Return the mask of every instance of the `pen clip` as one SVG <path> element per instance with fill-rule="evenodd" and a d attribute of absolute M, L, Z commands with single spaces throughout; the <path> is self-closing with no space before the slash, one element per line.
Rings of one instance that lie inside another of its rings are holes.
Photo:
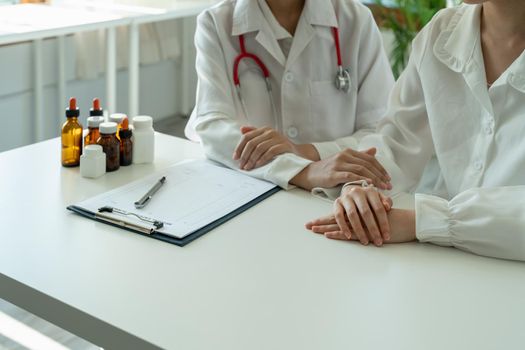
<path fill-rule="evenodd" d="M 164 175 L 158 182 L 154 184 L 152 188 L 141 198 L 137 201 L 133 203 L 136 209 L 141 209 L 145 207 L 147 203 L 151 200 L 153 196 L 160 188 L 166 181 L 166 177 Z"/>
<path fill-rule="evenodd" d="M 151 198 L 151 196 L 147 196 L 147 197 L 142 198 L 134 203 L 135 208 L 139 209 L 144 208 Z"/>

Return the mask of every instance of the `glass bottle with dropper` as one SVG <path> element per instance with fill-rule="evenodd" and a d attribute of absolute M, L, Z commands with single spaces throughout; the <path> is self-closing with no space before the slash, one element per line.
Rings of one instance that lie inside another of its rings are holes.
<path fill-rule="evenodd" d="M 78 120 L 80 113 L 77 107 L 76 99 L 72 97 L 69 101 L 69 108 L 66 109 L 65 114 L 68 120 L 63 124 L 61 134 L 61 162 L 64 167 L 74 167 L 79 166 L 80 161 L 80 157 L 82 153 L 82 139 L 83 129 Z"/>
<path fill-rule="evenodd" d="M 99 125 L 104 122 L 103 111 L 100 105 L 100 100 L 96 97 L 93 101 L 93 106 L 90 110 L 90 116 L 87 120 L 88 126 L 88 133 L 84 139 L 84 147 L 91 144 L 97 144 L 98 139 L 100 136 Z"/>

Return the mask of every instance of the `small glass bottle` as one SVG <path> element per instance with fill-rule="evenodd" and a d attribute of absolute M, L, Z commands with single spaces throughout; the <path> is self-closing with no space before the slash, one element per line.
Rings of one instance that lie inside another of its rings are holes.
<path fill-rule="evenodd" d="M 109 116 L 109 122 L 113 122 L 117 124 L 117 138 L 120 142 L 120 135 L 119 137 L 120 130 L 122 126 L 122 121 L 125 119 L 123 118 L 127 118 L 126 114 L 120 113 L 114 113 Z"/>
<path fill-rule="evenodd" d="M 116 123 L 110 122 L 101 123 L 99 127 L 100 133 L 101 135 L 97 142 L 98 144 L 102 146 L 103 150 L 106 155 L 106 171 L 111 172 L 119 169 L 120 165 L 120 143 L 116 136 L 117 127 Z"/>
<path fill-rule="evenodd" d="M 122 121 L 122 127 L 119 132 L 120 140 L 120 166 L 129 166 L 132 162 L 132 132 L 129 128 L 129 121 L 127 117 Z"/>
<path fill-rule="evenodd" d="M 87 145 L 97 144 L 98 139 L 100 136 L 99 129 L 99 125 L 104 122 L 104 118 L 102 117 L 95 116 L 93 117 L 89 117 L 87 118 L 88 130 L 88 134 L 85 136 L 84 141 L 84 147 L 89 146 Z"/>
<path fill-rule="evenodd" d="M 152 163 L 154 160 L 154 133 L 152 116 L 138 116 L 133 118 L 133 157 L 133 163 L 136 164 Z"/>
<path fill-rule="evenodd" d="M 64 167 L 75 167 L 80 165 L 80 157 L 82 153 L 82 138 L 83 130 L 82 125 L 78 122 L 79 110 L 76 105 L 76 98 L 70 98 L 69 103 L 69 108 L 66 109 L 65 114 L 68 120 L 63 124 L 61 134 L 61 162 Z"/>

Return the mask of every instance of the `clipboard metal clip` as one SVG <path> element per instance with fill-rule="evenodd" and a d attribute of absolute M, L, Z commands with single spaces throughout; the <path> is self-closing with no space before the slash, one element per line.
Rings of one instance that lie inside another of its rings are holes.
<path fill-rule="evenodd" d="M 134 216 L 140 220 L 151 224 L 158 230 L 164 227 L 164 222 L 154 219 L 140 215 L 120 209 L 109 206 L 105 206 L 98 209 L 99 214 L 100 213 L 111 213 L 118 214 L 126 216 Z"/>

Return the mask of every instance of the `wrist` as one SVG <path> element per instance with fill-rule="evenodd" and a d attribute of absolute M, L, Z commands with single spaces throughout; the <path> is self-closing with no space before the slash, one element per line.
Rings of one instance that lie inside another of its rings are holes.
<path fill-rule="evenodd" d="M 288 182 L 293 185 L 304 189 L 310 191 L 313 189 L 312 181 L 310 179 L 311 165 L 313 164 L 309 164 L 294 177 Z"/>
<path fill-rule="evenodd" d="M 314 161 L 318 161 L 320 160 L 320 156 L 316 148 L 311 144 L 293 144 L 293 149 L 294 153 L 301 157 Z"/>
<path fill-rule="evenodd" d="M 391 243 L 397 243 L 408 242 L 416 240 L 415 210 L 393 209 L 388 213 L 389 222 L 390 222 L 392 233 L 392 238 Z"/>

